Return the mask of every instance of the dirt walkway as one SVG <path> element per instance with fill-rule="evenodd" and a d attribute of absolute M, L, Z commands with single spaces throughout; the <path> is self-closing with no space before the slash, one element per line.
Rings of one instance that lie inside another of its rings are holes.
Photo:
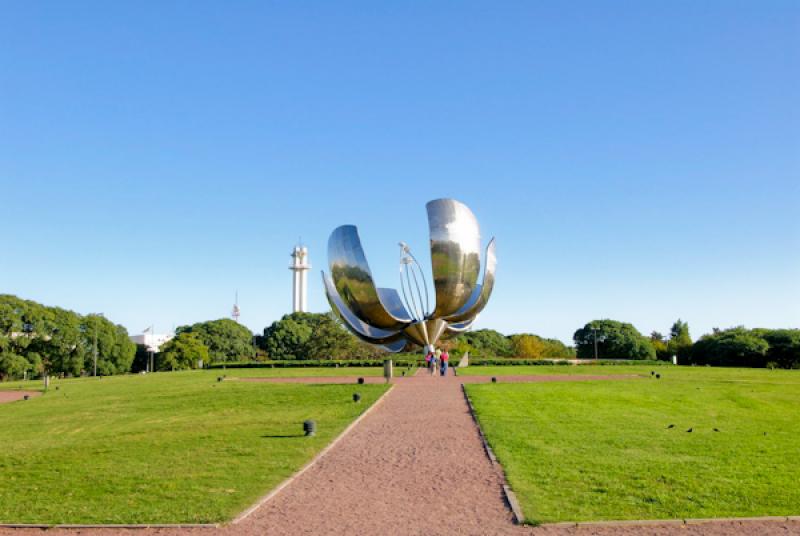
<path fill-rule="evenodd" d="M 38 391 L 5 390 L 0 390 L 0 404 L 12 402 L 22 400 L 25 396 L 29 396 L 31 398 L 42 395 L 42 393 Z"/>
<path fill-rule="evenodd" d="M 457 379 L 430 377 L 421 374 L 411 380 L 399 381 L 378 410 L 370 415 L 324 458 L 244 523 L 253 527 L 271 527 L 270 534 L 425 534 L 503 534 L 513 528 L 511 514 L 502 499 L 501 477 L 489 463 L 466 405 Z"/>

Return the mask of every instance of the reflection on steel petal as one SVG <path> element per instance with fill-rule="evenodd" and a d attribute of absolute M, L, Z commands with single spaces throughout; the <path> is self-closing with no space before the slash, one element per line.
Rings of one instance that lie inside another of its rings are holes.
<path fill-rule="evenodd" d="M 444 318 L 451 323 L 458 323 L 473 319 L 481 312 L 486 305 L 492 292 L 495 279 L 496 263 L 495 239 L 493 237 L 486 249 L 486 265 L 482 284 L 478 285 L 467 303 L 455 314 Z"/>
<path fill-rule="evenodd" d="M 394 342 L 380 345 L 386 350 L 394 353 L 402 351 L 407 343 L 407 339 L 401 338 Z"/>
<path fill-rule="evenodd" d="M 343 225 L 334 230 L 329 239 L 328 248 L 329 265 L 333 282 L 338 293 L 344 303 L 361 321 L 374 327 L 385 329 L 401 329 L 408 319 L 394 317 L 382 304 L 371 274 L 358 234 L 357 227 L 350 225 Z"/>
<path fill-rule="evenodd" d="M 426 204 L 428 214 L 432 265 L 436 302 L 432 317 L 444 317 L 454 314 L 466 304 L 475 288 L 480 270 L 480 233 L 478 223 L 474 215 L 466 205 L 451 199 L 437 199 Z"/>
<path fill-rule="evenodd" d="M 394 317 L 405 322 L 411 322 L 412 318 L 407 311 L 401 299 L 397 290 L 388 288 L 377 288 L 378 295 L 381 302 Z"/>
<path fill-rule="evenodd" d="M 330 278 L 323 272 L 322 277 L 326 292 L 326 296 L 333 311 L 335 311 L 341 319 L 346 327 L 361 339 L 374 344 L 381 344 L 398 340 L 401 336 L 400 332 L 379 329 L 371 326 L 363 322 L 357 317 L 352 312 L 342 301 L 336 290 Z"/>

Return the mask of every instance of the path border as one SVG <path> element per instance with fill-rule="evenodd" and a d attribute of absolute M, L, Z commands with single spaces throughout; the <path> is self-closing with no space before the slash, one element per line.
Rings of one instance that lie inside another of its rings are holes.
<path fill-rule="evenodd" d="M 565 528 L 592 528 L 659 525 L 672 525 L 679 526 L 698 525 L 710 523 L 741 522 L 800 522 L 800 516 L 793 516 L 788 516 L 733 517 L 707 518 L 656 519 L 630 520 L 590 521 L 577 522 L 571 521 L 565 522 L 543 523 L 537 525 L 538 527 Z"/>
<path fill-rule="evenodd" d="M 515 524 L 519 525 L 524 523 L 524 516 L 520 505 L 515 494 L 509 484 L 504 470 L 502 466 L 498 461 L 493 451 L 486 438 L 478 420 L 474 407 L 463 383 L 461 383 L 461 389 L 469 409 L 469 411 L 476 426 L 486 454 L 491 464 L 498 469 L 503 479 L 502 490 L 505 499 L 513 514 Z"/>
<path fill-rule="evenodd" d="M 324 456 L 367 416 L 381 404 L 394 387 L 394 384 L 389 384 L 390 386 L 376 401 L 353 421 L 330 443 L 312 459 L 265 495 L 260 498 L 252 505 L 241 513 L 230 522 L 233 526 L 243 521 L 294 481 L 319 461 Z"/>
<path fill-rule="evenodd" d="M 88 529 L 170 529 L 187 529 L 200 528 L 205 529 L 220 528 L 220 523 L 207 524 L 125 524 L 40 524 L 11 523 L 7 524 L 0 524 L 0 528 L 5 529 L 40 529 L 44 530 L 57 529 L 79 530 Z"/>

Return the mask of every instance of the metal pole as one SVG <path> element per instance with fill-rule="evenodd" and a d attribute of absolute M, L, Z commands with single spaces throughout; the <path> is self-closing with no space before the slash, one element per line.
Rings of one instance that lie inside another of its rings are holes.
<path fill-rule="evenodd" d="M 93 376 L 97 377 L 97 319 L 95 316 L 94 321 L 94 338 L 93 351 L 94 357 L 93 372 Z"/>

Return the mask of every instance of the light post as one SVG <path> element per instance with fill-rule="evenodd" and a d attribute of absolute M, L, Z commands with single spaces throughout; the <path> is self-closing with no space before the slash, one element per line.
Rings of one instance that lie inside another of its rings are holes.
<path fill-rule="evenodd" d="M 94 320 L 93 322 L 94 326 L 93 349 L 93 376 L 96 377 L 97 375 L 97 370 L 98 350 L 97 341 L 98 317 L 103 317 L 103 313 L 96 313 L 94 316 Z"/>
<path fill-rule="evenodd" d="M 593 333 L 594 343 L 594 358 L 596 362 L 598 359 L 598 338 L 597 334 L 598 328 L 593 326 L 589 329 L 591 329 Z M 607 338 L 603 335 L 601 335 L 599 341 L 602 342 Z"/>

